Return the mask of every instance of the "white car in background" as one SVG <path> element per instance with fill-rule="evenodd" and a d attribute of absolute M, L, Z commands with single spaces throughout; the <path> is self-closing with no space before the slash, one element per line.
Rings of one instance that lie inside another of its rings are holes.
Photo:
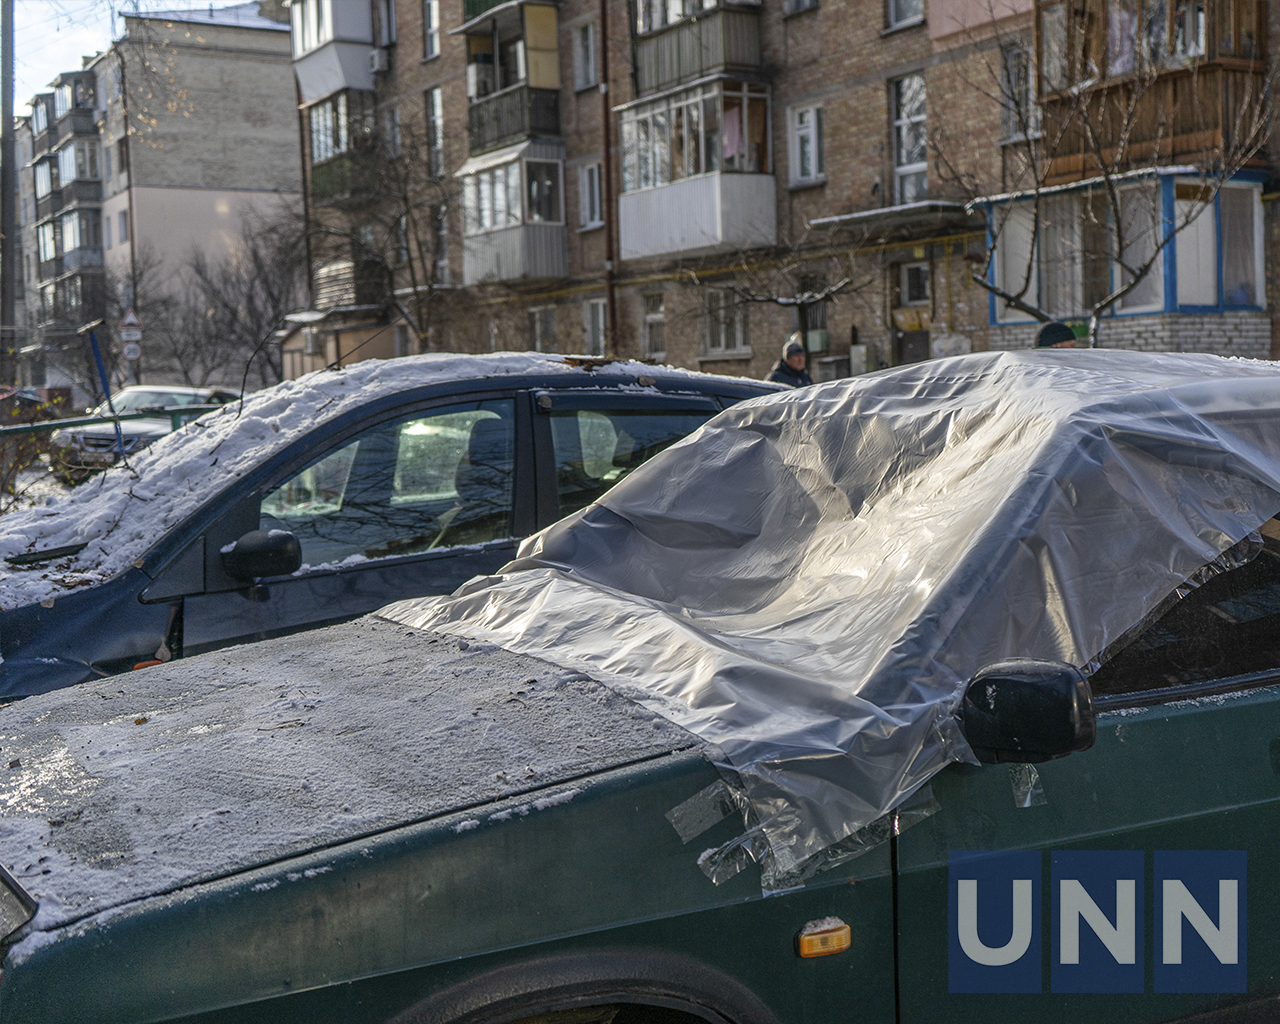
<path fill-rule="evenodd" d="M 164 410 L 176 407 L 222 405 L 240 398 L 239 392 L 221 388 L 199 388 L 180 386 L 132 386 L 121 389 L 111 400 L 87 411 L 90 417 L 111 417 L 114 413 L 122 416 L 153 411 L 157 414 L 154 418 L 124 420 L 119 425 L 125 456 L 146 447 L 175 428 L 174 418 Z M 115 463 L 119 459 L 121 444 L 117 442 L 115 423 L 97 423 L 59 429 L 51 435 L 51 463 L 55 473 L 69 483 L 80 482 L 93 472 Z"/>

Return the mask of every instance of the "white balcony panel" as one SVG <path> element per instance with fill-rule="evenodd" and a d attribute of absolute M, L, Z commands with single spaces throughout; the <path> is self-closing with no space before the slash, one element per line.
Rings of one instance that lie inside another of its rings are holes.
<path fill-rule="evenodd" d="M 624 193 L 619 198 L 620 258 L 636 259 L 674 253 L 769 246 L 777 242 L 775 180 L 772 175 L 717 172 L 676 181 L 665 185 Z"/>
<path fill-rule="evenodd" d="M 564 224 L 526 224 L 467 237 L 464 242 L 464 285 L 527 278 L 552 279 L 567 276 L 567 234 Z"/>
<path fill-rule="evenodd" d="M 304 104 L 311 104 L 344 89 L 372 91 L 374 87 L 374 78 L 370 63 L 371 46 L 366 43 L 331 41 L 295 60 L 294 66 Z"/>

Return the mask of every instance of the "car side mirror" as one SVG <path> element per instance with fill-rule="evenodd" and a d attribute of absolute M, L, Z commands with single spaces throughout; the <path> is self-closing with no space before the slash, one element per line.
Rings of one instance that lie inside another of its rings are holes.
<path fill-rule="evenodd" d="M 962 728 L 974 753 L 982 763 L 1020 762 L 1029 763 L 1046 761 L 1091 748 L 1097 735 L 1091 688 L 1081 671 L 1067 664 L 1021 659 L 995 663 L 979 671 L 968 684 L 959 712 Z"/>
<path fill-rule="evenodd" d="M 301 544 L 292 533 L 280 529 L 266 530 L 259 529 L 247 532 L 232 544 L 221 551 L 223 568 L 229 576 L 241 580 L 250 581 L 256 578 L 291 574 L 299 569 L 302 563 Z"/>

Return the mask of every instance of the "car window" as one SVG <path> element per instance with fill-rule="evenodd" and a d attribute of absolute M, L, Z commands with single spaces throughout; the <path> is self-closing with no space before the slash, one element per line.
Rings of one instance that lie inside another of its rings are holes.
<path fill-rule="evenodd" d="M 550 417 L 555 456 L 560 515 L 564 516 L 593 502 L 627 474 L 656 454 L 692 432 L 714 414 L 709 410 L 666 410 L 578 409 L 552 412 Z"/>
<path fill-rule="evenodd" d="M 1168 610 L 1159 611 L 1129 636 L 1122 638 L 1120 648 L 1089 679 L 1096 695 L 1130 694 L 1146 690 L 1201 683 L 1280 667 L 1280 522 L 1272 518 L 1256 536 L 1233 549 L 1243 564 L 1211 576 L 1180 600 L 1173 600 Z"/>
<path fill-rule="evenodd" d="M 161 390 L 129 390 L 122 392 L 114 397 L 112 403 L 117 413 L 132 413 L 151 407 L 162 407 L 195 404 L 199 399 L 199 395 Z M 104 402 L 96 411 L 102 415 L 110 415 L 110 405 Z"/>
<path fill-rule="evenodd" d="M 304 564 L 314 568 L 355 557 L 375 558 L 418 553 L 435 548 L 500 540 L 511 536 L 514 456 L 513 402 L 508 399 L 453 406 L 371 427 L 277 484 L 261 501 L 260 528 L 290 530 L 300 539 Z"/>

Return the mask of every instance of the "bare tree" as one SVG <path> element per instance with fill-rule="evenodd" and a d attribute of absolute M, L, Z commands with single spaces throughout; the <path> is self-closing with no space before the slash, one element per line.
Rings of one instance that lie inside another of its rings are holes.
<path fill-rule="evenodd" d="M 1009 30 L 993 5 L 970 47 L 957 48 L 955 65 L 961 78 L 1002 122 L 1000 157 L 996 162 L 944 122 L 931 131 L 930 146 L 943 179 L 987 213 L 990 243 L 973 279 L 1007 307 L 1045 323 L 1083 310 L 1088 316 L 1088 346 L 1097 345 L 1107 313 L 1149 290 L 1151 277 L 1175 238 L 1215 205 L 1225 182 L 1256 162 L 1269 142 L 1271 127 L 1271 76 L 1263 70 L 1233 71 L 1212 60 L 1215 19 L 1210 17 L 1209 40 L 1192 25 L 1171 23 L 1173 6 L 1124 0 L 1108 6 L 1109 26 L 1082 0 L 1051 8 L 1037 35 L 1041 53 L 1032 55 L 1026 30 Z M 1158 181 L 1175 171 L 1180 179 L 1173 218 L 1167 218 Z"/>

